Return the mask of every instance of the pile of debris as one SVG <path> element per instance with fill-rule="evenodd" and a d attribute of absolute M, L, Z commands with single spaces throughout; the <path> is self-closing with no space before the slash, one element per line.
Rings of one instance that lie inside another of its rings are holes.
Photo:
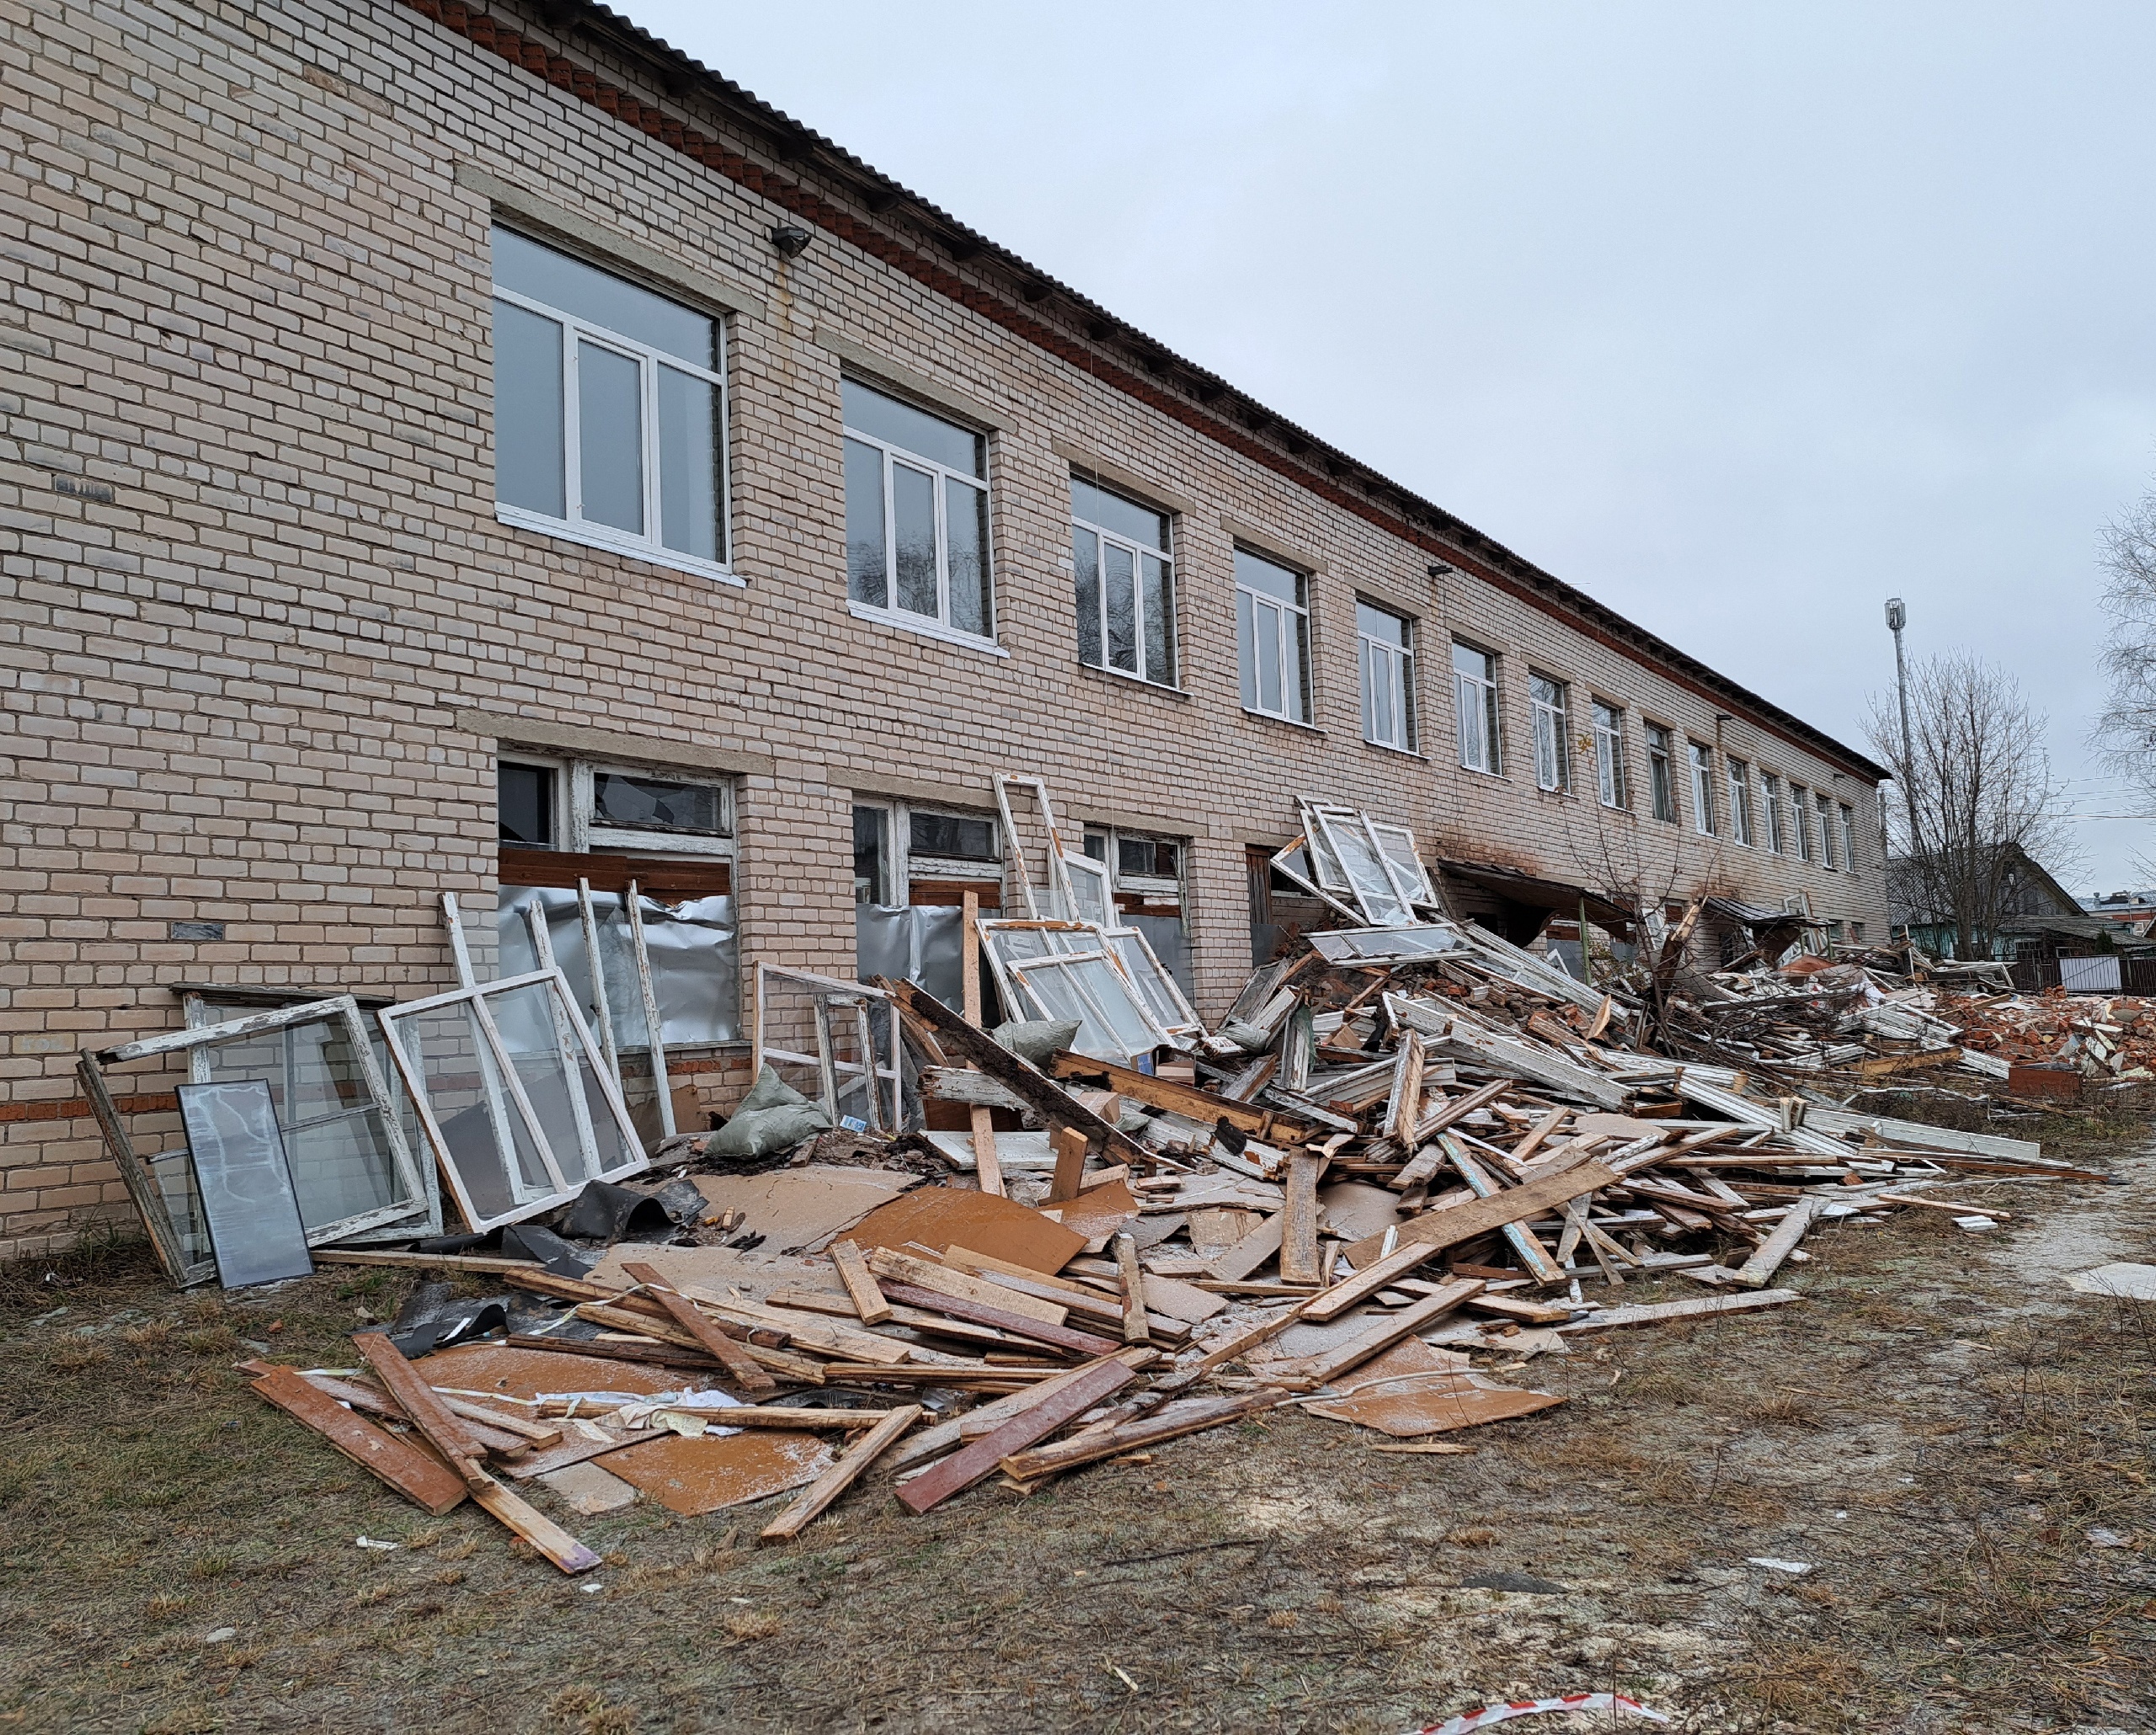
<path fill-rule="evenodd" d="M 347 1001 L 179 1033 L 86 1058 L 85 1072 L 147 1217 L 183 1280 L 264 1281 L 331 1263 L 415 1265 L 501 1285 L 476 1301 L 427 1284 L 391 1327 L 356 1337 L 358 1365 L 314 1371 L 248 1364 L 256 1390 L 431 1512 L 471 1497 L 568 1572 L 597 1558 L 514 1490 L 535 1478 L 584 1514 L 644 1497 L 697 1514 L 798 1490 L 762 1538 L 787 1540 L 872 1472 L 918 1514 L 989 1481 L 1027 1492 L 1060 1475 L 1285 1404 L 1430 1452 L 1453 1430 L 1532 1413 L 1563 1400 L 1499 1377 L 1597 1333 L 1796 1303 L 1774 1280 L 1817 1223 L 1938 1209 L 1979 1231 L 2006 1214 L 1933 1192 L 1999 1177 L 2086 1177 L 2022 1140 L 1888 1118 L 1837 1104 L 1833 1092 L 1905 1053 L 2006 1063 L 2001 1001 L 1933 1000 L 1864 964 L 1795 957 L 1778 972 L 1684 972 L 1685 919 L 1623 980 L 1593 985 L 1438 906 L 1410 834 L 1346 809 L 1305 804 L 1305 832 L 1276 864 L 1356 925 L 1317 933 L 1252 976 L 1217 1030 L 1208 1031 L 1082 857 L 1068 855 L 1038 782 L 999 781 L 1026 916 L 973 912 L 958 1006 L 905 981 L 852 982 L 760 965 L 756 975 L 756 1087 L 721 1129 L 659 1140 L 662 1182 L 632 1128 L 611 1043 L 596 1039 L 536 921 L 536 970 L 481 985 L 459 942 L 465 987 L 382 1017 L 420 1130 L 468 1228 L 450 1237 Z M 339 1126 L 380 1158 L 368 1210 L 286 1156 L 302 1075 L 283 1053 L 282 1100 L 241 1065 L 248 1044 L 291 1030 L 343 1031 L 355 1065 L 338 1079 Z M 186 1056 L 184 1163 L 135 1154 L 98 1064 Z M 2138 1007 L 2079 1033 L 2083 1053 L 2134 1054 Z M 1627 1284 L 1677 1274 L 1701 1286 L 1697 1297 L 1628 1305 Z M 1040 819 L 1029 860 L 1006 784 L 1025 786 Z M 983 958 L 1011 1021 L 985 1028 Z"/>
<path fill-rule="evenodd" d="M 2003 995 L 1967 998 L 1941 996 L 1940 1010 L 1961 1029 L 1960 1038 L 1967 1054 L 1978 1054 L 2015 1072 L 2031 1068 L 2067 1069 L 2094 1082 L 2136 1082 L 2156 1078 L 2156 1001 L 2128 997 L 2072 996 L 2056 988 L 2041 996 Z"/>

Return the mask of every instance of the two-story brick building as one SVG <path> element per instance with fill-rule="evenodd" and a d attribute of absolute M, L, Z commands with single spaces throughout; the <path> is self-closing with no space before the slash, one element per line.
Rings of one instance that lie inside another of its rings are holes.
<path fill-rule="evenodd" d="M 1293 834 L 1296 794 L 1345 802 L 1412 825 L 1456 904 L 1523 937 L 1588 894 L 1797 900 L 1854 939 L 1886 931 L 1876 765 L 1288 422 L 609 11 L 572 0 L 141 2 L 120 8 L 14 5 L 0 27 L 7 157 L 0 164 L 0 1251 L 125 1207 L 72 1076 L 76 1050 L 177 1024 L 176 982 L 413 996 L 451 982 L 439 894 L 484 907 L 500 884 L 618 879 L 726 902 L 739 955 L 851 974 L 859 904 L 944 903 L 997 882 L 992 774 L 1038 771 L 1114 867 L 1124 905 L 1182 932 L 1196 1003 L 1217 1016 L 1278 920 L 1262 862 Z M 700 1076 L 721 1103 L 739 1050 L 718 1044 Z"/>

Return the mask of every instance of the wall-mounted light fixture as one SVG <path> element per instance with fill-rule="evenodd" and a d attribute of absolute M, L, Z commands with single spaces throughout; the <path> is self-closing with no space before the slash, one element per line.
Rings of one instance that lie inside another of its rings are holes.
<path fill-rule="evenodd" d="M 803 227 L 790 223 L 780 223 L 769 231 L 769 239 L 775 248 L 789 259 L 798 257 L 809 245 L 813 238 L 811 232 Z"/>
<path fill-rule="evenodd" d="M 1428 575 L 1432 579 L 1440 579 L 1456 574 L 1459 569 L 1449 563 L 1439 561 L 1432 563 L 1428 569 Z"/>

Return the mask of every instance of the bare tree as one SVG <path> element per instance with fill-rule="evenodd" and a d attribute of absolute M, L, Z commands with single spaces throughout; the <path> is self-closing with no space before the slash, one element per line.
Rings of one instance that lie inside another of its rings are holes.
<path fill-rule="evenodd" d="M 2072 835 L 2063 789 L 2052 777 L 2044 744 L 2046 718 L 2032 710 L 2013 675 L 1976 657 L 1951 654 L 1919 663 L 1909 670 L 1910 748 L 1907 755 L 1893 693 L 1874 695 L 1865 729 L 1872 753 L 1892 769 L 1906 800 L 1886 804 L 1892 894 L 1916 923 L 1951 925 L 1960 958 L 1988 955 L 1997 929 L 2015 911 L 2013 891 L 2025 857 L 2044 862 L 2053 873 L 2071 870 Z M 1913 811 L 1919 841 L 1908 835 Z"/>
<path fill-rule="evenodd" d="M 2156 814 L 2156 487 L 2152 487 L 2130 511 L 2105 529 L 2100 563 L 2109 576 L 2102 602 L 2111 624 L 2103 660 L 2111 682 L 2107 702 L 2090 733 L 2105 767 L 2132 782 L 2143 810 Z"/>

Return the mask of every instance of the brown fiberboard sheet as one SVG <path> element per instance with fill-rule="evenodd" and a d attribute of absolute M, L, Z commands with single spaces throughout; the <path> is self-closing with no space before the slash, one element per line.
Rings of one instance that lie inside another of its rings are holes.
<path fill-rule="evenodd" d="M 1008 1199 L 976 1191 L 949 1188 L 923 1188 L 878 1208 L 855 1226 L 849 1237 L 865 1252 L 879 1246 L 904 1252 L 910 1242 L 933 1248 L 939 1255 L 955 1245 L 1043 1273 L 1054 1273 L 1086 1247 L 1088 1237 Z"/>
<path fill-rule="evenodd" d="M 749 1299 L 760 1302 L 778 1288 L 798 1287 L 844 1292 L 835 1267 L 825 1257 L 776 1256 L 762 1248 L 745 1252 L 726 1247 L 640 1246 L 625 1243 L 611 1249 L 589 1278 L 599 1284 L 628 1286 L 632 1282 L 624 1268 L 629 1263 L 649 1265 L 669 1284 L 696 1287 L 722 1294 L 739 1289 Z"/>
<path fill-rule="evenodd" d="M 732 1232 L 764 1235 L 759 1251 L 775 1256 L 817 1250 L 892 1198 L 919 1184 L 921 1177 L 905 1172 L 829 1165 L 809 1165 L 749 1176 L 704 1175 L 693 1177 L 713 1214 L 731 1209 L 744 1214 Z"/>
<path fill-rule="evenodd" d="M 699 1383 L 691 1376 L 624 1359 L 621 1361 L 473 1343 L 435 1352 L 412 1364 L 432 1385 L 464 1391 L 495 1391 L 525 1400 L 551 1393 L 600 1391 L 638 1395 L 654 1394 Z"/>
<path fill-rule="evenodd" d="M 599 1460 L 604 1468 L 678 1513 L 696 1515 L 766 1497 L 813 1481 L 831 1465 L 835 1457 L 829 1442 L 814 1433 L 757 1428 L 721 1438 L 675 1436 L 623 1449 Z"/>
<path fill-rule="evenodd" d="M 1358 1389 L 1344 1398 L 1305 1404 L 1308 1412 L 1330 1419 L 1373 1428 L 1396 1438 L 1412 1438 L 1485 1424 L 1534 1413 L 1565 1401 L 1560 1396 L 1507 1386 L 1471 1369 L 1454 1368 L 1370 1380 L 1367 1365 L 1353 1377 Z"/>
<path fill-rule="evenodd" d="M 1118 1180 L 1081 1192 L 1076 1197 L 1054 1208 L 1063 1225 L 1091 1241 L 1116 1232 L 1139 1215 L 1138 1203 L 1123 1181 Z"/>

